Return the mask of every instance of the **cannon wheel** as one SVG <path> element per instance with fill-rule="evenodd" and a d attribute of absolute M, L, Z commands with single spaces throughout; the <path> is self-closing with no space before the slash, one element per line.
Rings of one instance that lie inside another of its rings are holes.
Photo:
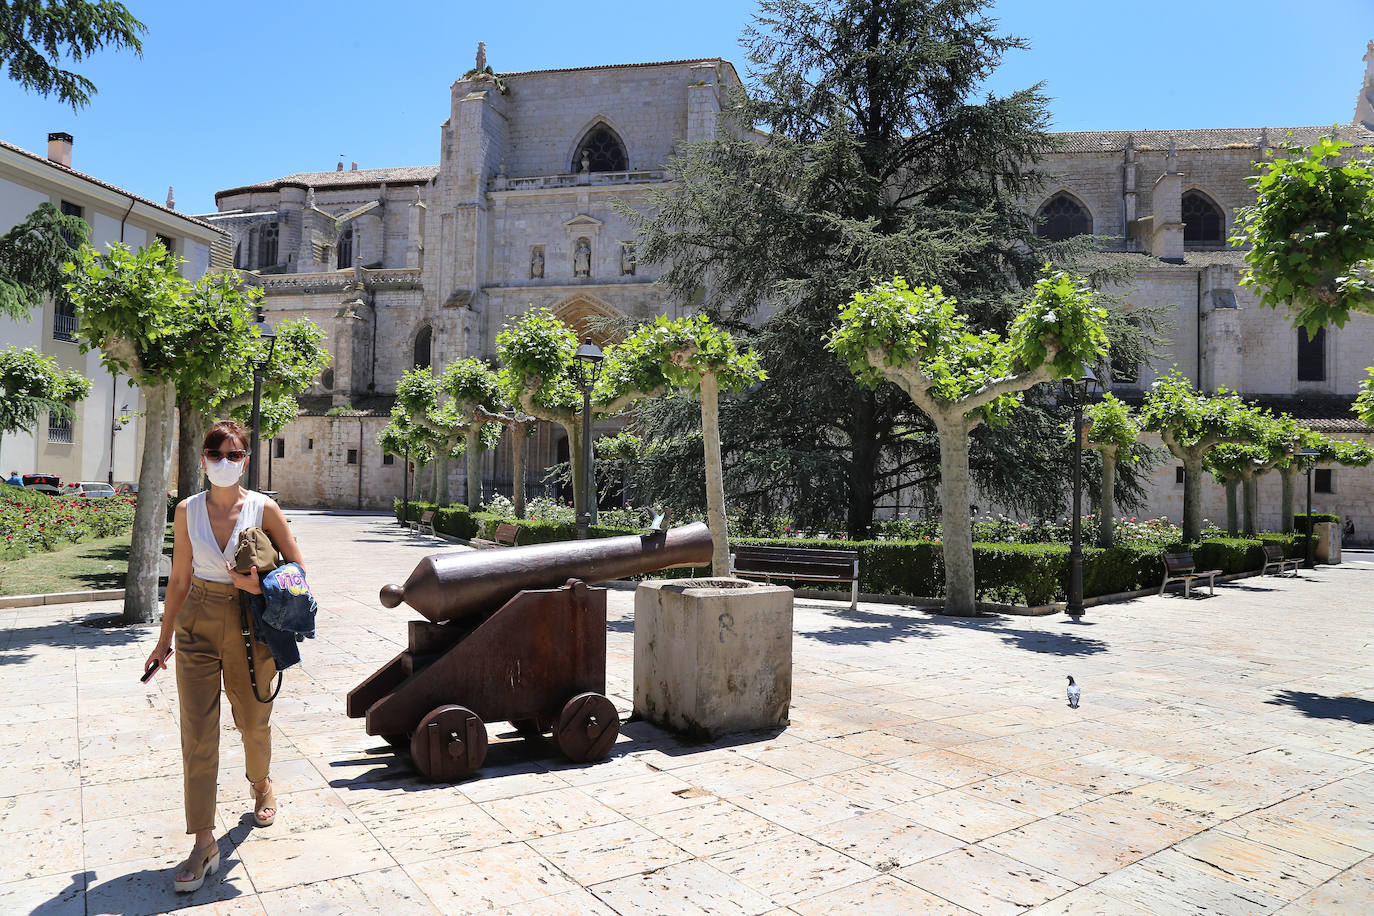
<path fill-rule="evenodd" d="M 433 781 L 455 781 L 473 772 L 481 766 L 487 752 L 487 734 L 483 722 L 475 713 L 460 705 L 445 705 L 434 709 L 422 719 L 410 741 L 412 759 L 417 769 L 427 778 Z"/>
<path fill-rule="evenodd" d="M 553 718 L 548 716 L 540 716 L 529 719 L 511 720 L 510 724 L 523 738 L 539 738 L 548 733 L 555 723 Z"/>
<path fill-rule="evenodd" d="M 619 732 L 619 719 L 613 703 L 603 695 L 589 692 L 576 695 L 565 704 L 554 730 L 554 736 L 561 751 L 573 762 L 589 762 L 604 758 L 614 744 Z"/>

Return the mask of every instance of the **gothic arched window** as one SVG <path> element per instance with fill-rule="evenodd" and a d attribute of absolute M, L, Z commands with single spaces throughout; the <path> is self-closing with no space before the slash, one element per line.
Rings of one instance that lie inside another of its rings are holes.
<path fill-rule="evenodd" d="M 1053 241 L 1063 241 L 1076 236 L 1092 233 L 1092 219 L 1087 209 L 1071 195 L 1061 191 L 1049 199 L 1038 211 L 1036 233 L 1039 237 Z"/>
<path fill-rule="evenodd" d="M 1182 195 L 1182 218 L 1184 222 L 1184 245 L 1221 245 L 1224 240 L 1225 219 L 1221 208 L 1204 193 L 1197 190 L 1189 190 Z"/>
<path fill-rule="evenodd" d="M 572 172 L 583 172 L 585 160 L 587 170 L 592 172 L 615 171 L 625 171 L 628 167 L 628 161 L 624 145 L 614 131 L 604 124 L 598 124 L 588 132 L 573 157 Z"/>
<path fill-rule="evenodd" d="M 430 368 L 432 361 L 432 340 L 433 332 L 431 326 L 425 325 L 417 334 L 414 345 L 414 367 L 422 369 Z"/>
<path fill-rule="evenodd" d="M 263 268 L 276 266 L 278 258 L 278 222 L 270 222 L 263 227 L 259 236 L 258 267 Z"/>
<path fill-rule="evenodd" d="M 353 246 L 354 232 L 351 224 L 344 230 L 339 239 L 337 253 L 337 264 L 338 270 L 353 267 Z"/>

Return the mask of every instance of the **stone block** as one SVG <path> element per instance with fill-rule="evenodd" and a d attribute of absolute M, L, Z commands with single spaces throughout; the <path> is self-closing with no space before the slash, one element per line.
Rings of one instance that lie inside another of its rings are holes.
<path fill-rule="evenodd" d="M 634 707 L 638 716 L 665 728 L 703 738 L 736 731 L 776 728 L 787 724 L 791 697 L 793 594 L 789 588 L 735 579 L 652 580 L 638 585 L 635 602 Z"/>

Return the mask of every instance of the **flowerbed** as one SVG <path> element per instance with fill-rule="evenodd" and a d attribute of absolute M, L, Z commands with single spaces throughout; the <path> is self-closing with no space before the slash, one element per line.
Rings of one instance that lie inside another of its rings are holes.
<path fill-rule="evenodd" d="M 134 501 L 125 497 L 89 498 L 51 498 L 41 493 L 8 486 L 0 486 L 0 557 L 17 558 L 33 552 L 53 551 L 63 542 L 75 542 L 94 537 L 107 537 L 127 532 L 133 527 Z"/>

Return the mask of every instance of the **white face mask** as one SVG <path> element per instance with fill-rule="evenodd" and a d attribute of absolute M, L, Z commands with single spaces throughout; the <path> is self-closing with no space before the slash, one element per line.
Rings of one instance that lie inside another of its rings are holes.
<path fill-rule="evenodd" d="M 238 462 L 233 462 L 226 458 L 216 461 L 204 461 L 206 476 L 213 485 L 221 487 L 227 487 L 235 485 L 242 474 L 246 460 Z"/>

